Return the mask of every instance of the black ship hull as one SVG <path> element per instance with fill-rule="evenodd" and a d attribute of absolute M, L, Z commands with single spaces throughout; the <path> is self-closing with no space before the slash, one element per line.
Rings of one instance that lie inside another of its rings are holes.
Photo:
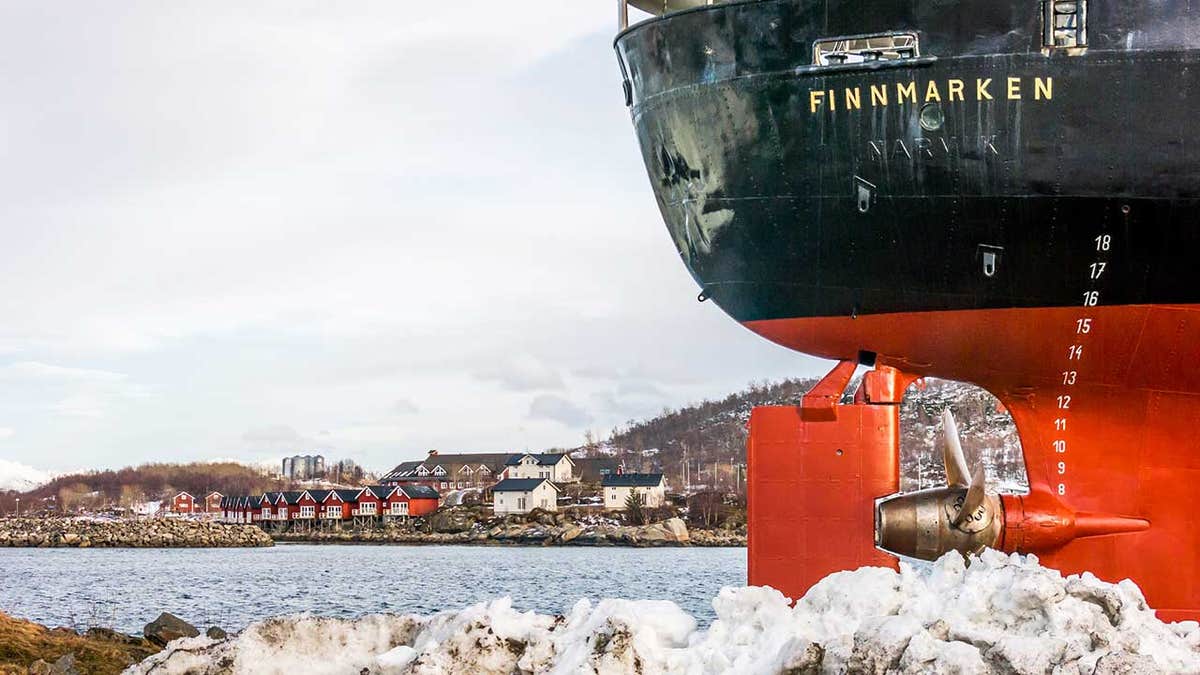
<path fill-rule="evenodd" d="M 1193 140 L 1193 119 L 1200 106 L 1200 52 L 1182 44 L 1140 44 L 1131 49 L 1133 26 L 1117 45 L 1094 38 L 1085 53 L 1047 53 L 1040 49 L 1037 3 L 1027 3 L 1026 12 L 962 2 L 936 16 L 884 16 L 866 11 L 816 17 L 817 5 L 766 0 L 686 12 L 633 28 L 617 40 L 623 68 L 630 79 L 635 126 L 664 221 L 702 292 L 740 322 L 901 312 L 1197 302 L 1200 291 L 1191 274 L 1200 236 L 1200 142 Z M 911 60 L 828 67 L 812 66 L 811 43 L 822 36 L 908 29 L 921 36 L 922 56 Z M 980 26 L 973 41 L 961 39 L 967 17 Z M 1098 247 L 1111 255 L 1093 270 Z M 965 4 L 981 10 L 982 17 L 963 11 Z"/>
<path fill-rule="evenodd" d="M 1200 619 L 1200 534 L 1188 505 L 1200 499 L 1200 359 L 1200 288 L 1194 275 L 1200 239 L 1200 145 L 1192 133 L 1200 99 L 1200 9 L 1180 0 L 1156 2 L 925 0 L 756 0 L 695 8 L 645 22 L 622 33 L 615 42 L 644 162 L 667 228 L 701 293 L 752 331 L 797 351 L 904 374 L 903 379 L 935 375 L 976 383 L 997 395 L 1014 417 L 1025 456 L 1031 494 L 1005 504 L 1004 550 L 1033 551 L 1063 572 L 1089 570 L 1107 579 L 1134 578 L 1163 617 Z M 812 556 L 840 541 L 830 531 L 869 530 L 875 492 L 861 494 L 864 511 L 834 525 L 826 519 L 837 500 L 803 502 L 802 480 L 829 478 L 829 495 L 883 467 L 820 466 L 821 449 L 847 447 L 883 426 L 799 421 L 795 410 L 782 411 L 751 433 L 752 460 L 751 497 L 751 583 L 788 584 L 790 570 L 812 563 Z M 1149 525 L 1145 531 L 1109 536 L 1081 532 L 1066 513 L 1125 514 Z M 847 553 L 838 564 L 857 565 L 864 559 Z M 760 480 L 755 465 L 779 467 Z"/>

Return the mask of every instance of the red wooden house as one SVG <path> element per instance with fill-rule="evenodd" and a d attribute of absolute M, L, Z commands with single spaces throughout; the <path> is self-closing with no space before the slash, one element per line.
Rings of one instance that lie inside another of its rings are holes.
<path fill-rule="evenodd" d="M 271 503 L 272 505 L 273 520 L 278 521 L 287 521 L 289 516 L 288 507 L 285 498 L 285 493 L 281 492 L 272 493 Z"/>
<path fill-rule="evenodd" d="M 307 491 L 286 491 L 282 493 L 283 497 L 283 501 L 286 505 L 287 520 L 292 521 L 297 520 L 301 518 L 301 514 L 302 500 L 310 507 L 315 506 L 315 503 L 307 493 Z M 314 517 L 309 514 L 308 518 Z"/>
<path fill-rule="evenodd" d="M 438 492 L 429 486 L 409 483 L 404 483 L 391 487 L 390 491 L 381 504 L 382 515 L 386 517 L 413 517 L 425 515 L 437 509 L 440 496 Z"/>
<path fill-rule="evenodd" d="M 262 497 L 258 496 L 242 497 L 241 511 L 243 523 L 255 523 L 260 521 L 262 517 Z"/>
<path fill-rule="evenodd" d="M 319 510 L 322 518 L 328 520 L 334 520 L 338 521 L 351 519 L 357 506 L 357 500 L 360 489 L 336 489 L 329 491 L 320 502 Z"/>
<path fill-rule="evenodd" d="M 190 514 L 196 512 L 195 498 L 187 492 L 180 492 L 172 499 L 171 508 L 171 512 L 182 514 Z"/>
<path fill-rule="evenodd" d="M 268 492 L 260 496 L 260 511 L 259 520 L 263 522 L 273 520 L 275 516 L 274 505 L 275 493 Z"/>
<path fill-rule="evenodd" d="M 363 488 L 358 492 L 356 500 L 357 502 L 356 507 L 351 513 L 356 517 L 376 517 L 382 514 L 383 509 L 382 504 L 393 488 L 382 486 L 368 486 Z"/>
<path fill-rule="evenodd" d="M 205 497 L 204 506 L 204 512 L 206 513 L 215 514 L 220 512 L 221 508 L 221 502 L 223 498 L 222 494 L 216 491 L 212 491 Z"/>

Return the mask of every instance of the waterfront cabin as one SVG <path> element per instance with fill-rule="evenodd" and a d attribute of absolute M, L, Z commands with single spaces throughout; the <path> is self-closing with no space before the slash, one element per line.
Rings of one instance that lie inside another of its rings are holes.
<path fill-rule="evenodd" d="M 272 521 L 282 521 L 286 522 L 288 519 L 288 507 L 284 492 L 275 492 L 272 499 L 273 515 Z"/>
<path fill-rule="evenodd" d="M 196 500 L 190 493 L 183 491 L 176 494 L 172 500 L 171 507 L 172 512 L 178 514 L 191 514 L 196 512 Z"/>
<path fill-rule="evenodd" d="M 369 518 L 373 519 L 382 514 L 382 504 L 392 489 L 388 487 L 379 485 L 380 486 L 368 486 L 361 489 L 356 496 L 356 508 L 351 511 L 355 518 Z"/>
<path fill-rule="evenodd" d="M 282 493 L 284 502 L 286 505 L 287 520 L 292 521 L 299 519 L 300 515 L 301 500 L 306 491 L 286 491 Z"/>
<path fill-rule="evenodd" d="M 511 456 L 505 463 L 503 478 L 545 478 L 559 484 L 574 481 L 574 461 L 565 453 L 525 453 Z"/>
<path fill-rule="evenodd" d="M 213 491 L 207 494 L 204 501 L 204 513 L 215 514 L 220 511 L 221 502 L 224 496 L 219 492 Z"/>
<path fill-rule="evenodd" d="M 259 497 L 258 520 L 264 522 L 269 521 L 275 518 L 274 507 L 275 509 L 275 496 L 268 492 L 263 492 L 263 496 Z"/>
<path fill-rule="evenodd" d="M 425 485 L 401 484 L 391 488 L 389 494 L 381 503 L 382 513 L 385 519 L 407 518 L 421 516 L 436 510 L 439 504 L 440 494 L 435 490 Z"/>
<path fill-rule="evenodd" d="M 258 496 L 249 496 L 243 498 L 242 512 L 244 518 L 242 522 L 252 524 L 258 522 L 261 517 L 261 506 L 262 498 Z"/>
<path fill-rule="evenodd" d="M 622 473 L 603 476 L 601 484 L 605 510 L 624 510 L 631 494 L 637 494 L 641 496 L 644 507 L 655 508 L 662 506 L 665 502 L 665 482 L 661 473 Z"/>
<path fill-rule="evenodd" d="M 330 491 L 321 502 L 321 513 L 324 520 L 332 522 L 338 522 L 351 519 L 354 515 L 354 511 L 357 507 L 357 499 L 360 489 L 335 489 Z"/>
<path fill-rule="evenodd" d="M 323 517 L 323 505 L 326 500 L 334 491 L 330 489 L 310 489 L 305 492 L 311 498 L 314 503 L 314 517 L 319 519 Z"/>
<path fill-rule="evenodd" d="M 506 478 L 492 487 L 494 514 L 499 515 L 515 513 L 527 513 L 537 508 L 549 511 L 557 511 L 557 498 L 560 488 L 547 478 Z"/>

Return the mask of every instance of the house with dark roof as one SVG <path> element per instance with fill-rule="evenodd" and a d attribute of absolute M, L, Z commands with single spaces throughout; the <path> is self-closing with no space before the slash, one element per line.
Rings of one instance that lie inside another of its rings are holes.
<path fill-rule="evenodd" d="M 592 457 L 588 458 L 572 458 L 575 465 L 575 473 L 581 482 L 590 483 L 599 483 L 605 475 L 621 473 L 625 469 L 623 460 L 613 457 Z"/>
<path fill-rule="evenodd" d="M 250 496 L 242 498 L 240 513 L 242 514 L 242 522 L 247 523 L 255 523 L 261 520 L 261 512 L 263 500 L 261 496 Z"/>
<path fill-rule="evenodd" d="M 546 478 L 556 483 L 565 483 L 577 480 L 574 474 L 574 461 L 565 453 L 524 453 L 511 455 L 505 462 L 505 470 L 503 476 L 507 478 Z"/>
<path fill-rule="evenodd" d="M 422 516 L 436 510 L 439 506 L 440 494 L 434 489 L 424 485 L 401 484 L 396 486 L 392 486 L 387 496 L 382 500 L 381 507 L 382 514 L 385 519 L 404 519 L 410 517 Z"/>
<path fill-rule="evenodd" d="M 361 490 L 358 489 L 333 489 L 329 490 L 316 490 L 310 491 L 317 503 L 318 518 L 327 523 L 351 519 L 353 510 L 357 505 L 357 496 Z"/>
<path fill-rule="evenodd" d="M 512 453 L 472 453 L 442 454 L 434 449 L 424 460 L 403 462 L 379 479 L 382 485 L 425 485 L 441 491 L 474 487 L 485 487 L 494 483 L 505 469 L 505 463 Z"/>
<path fill-rule="evenodd" d="M 557 499 L 560 488 L 548 478 L 507 478 L 492 486 L 494 514 L 499 515 L 514 513 L 526 513 L 536 508 L 551 511 L 557 511 Z"/>
<path fill-rule="evenodd" d="M 602 476 L 601 485 L 605 510 L 622 510 L 626 508 L 627 501 L 632 494 L 636 494 L 640 496 L 644 505 L 651 508 L 662 506 L 665 502 L 665 482 L 662 473 L 619 473 Z"/>

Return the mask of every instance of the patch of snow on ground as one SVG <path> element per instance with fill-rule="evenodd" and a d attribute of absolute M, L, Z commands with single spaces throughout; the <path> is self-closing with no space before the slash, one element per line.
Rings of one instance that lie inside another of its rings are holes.
<path fill-rule="evenodd" d="M 446 673 L 689 673 L 1059 673 L 1200 673 L 1200 625 L 1193 621 L 1167 625 L 1157 620 L 1134 583 L 1105 584 L 1089 574 L 1067 577 L 1039 565 L 1036 557 L 987 552 L 969 563 L 953 553 L 930 565 L 900 569 L 868 568 L 829 575 L 793 607 L 781 593 L 767 587 L 724 588 L 712 602 L 719 618 L 706 630 L 699 630 L 694 619 L 668 601 L 580 600 L 564 617 L 517 612 L 507 598 L 427 617 L 374 615 L 351 621 L 300 616 L 266 620 L 224 641 L 196 638 L 177 640 L 165 651 L 126 671 L 130 674 L 320 673 L 423 674 Z"/>

